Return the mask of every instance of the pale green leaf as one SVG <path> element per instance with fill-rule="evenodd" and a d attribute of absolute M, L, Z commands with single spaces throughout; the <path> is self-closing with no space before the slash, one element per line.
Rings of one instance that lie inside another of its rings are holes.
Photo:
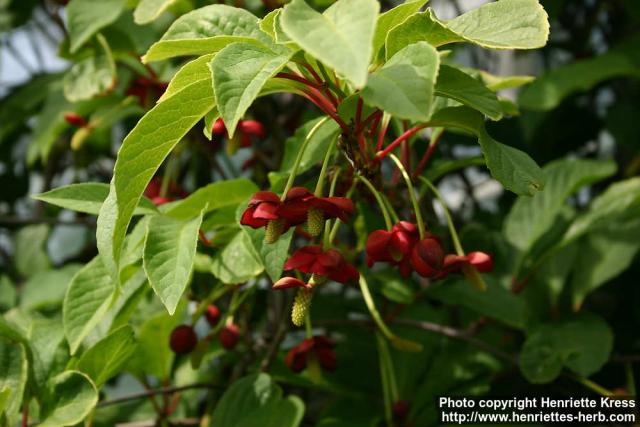
<path fill-rule="evenodd" d="M 196 251 L 200 226 L 202 222 L 202 213 L 189 221 L 178 220 L 165 216 L 156 216 L 151 218 L 148 223 L 143 258 L 143 265 L 151 286 L 167 309 L 169 314 L 173 315 L 190 279 Z"/>
<path fill-rule="evenodd" d="M 141 0 L 134 11 L 134 20 L 136 24 L 143 25 L 154 21 L 166 10 L 171 6 L 180 0 Z"/>
<path fill-rule="evenodd" d="M 79 423 L 88 416 L 98 402 L 98 393 L 94 384 L 85 374 L 75 371 L 66 371 L 51 379 L 48 389 L 47 396 L 42 405 L 41 420 L 39 426 L 46 427 L 51 427 L 70 426 Z"/>
<path fill-rule="evenodd" d="M 124 325 L 114 331 L 83 353 L 76 366 L 76 369 L 84 373 L 90 377 L 99 389 L 109 379 L 114 375 L 118 374 L 128 360 L 134 353 L 136 346 L 136 341 L 133 329 L 128 325 Z"/>
<path fill-rule="evenodd" d="M 178 18 L 169 28 L 160 40 L 152 45 L 143 58 L 144 63 L 179 56 L 212 54 L 219 51 L 230 43 L 237 42 L 251 42 L 267 44 L 271 42 L 270 37 L 261 31 L 259 25 L 259 19 L 246 10 L 220 4 L 216 4 L 197 9 Z"/>
<path fill-rule="evenodd" d="M 435 89 L 436 95 L 450 98 L 477 110 L 484 114 L 493 120 L 499 120 L 502 116 L 502 109 L 496 94 L 479 81 L 469 75 L 458 69 L 447 65 L 441 65 Z"/>
<path fill-rule="evenodd" d="M 71 0 L 65 9 L 67 20 L 67 24 L 70 40 L 70 49 L 72 53 L 76 51 L 96 33 L 101 29 L 116 21 L 123 10 L 125 4 L 125 0 L 102 0 L 97 2 L 94 0 Z"/>
<path fill-rule="evenodd" d="M 464 41 L 464 39 L 446 27 L 444 23 L 440 22 L 433 12 L 431 7 L 424 12 L 415 14 L 406 19 L 404 22 L 391 29 L 386 38 L 385 45 L 385 54 L 387 59 L 390 58 L 405 47 L 416 42 L 425 41 L 435 47 L 454 42 Z"/>
<path fill-rule="evenodd" d="M 221 50 L 213 59 L 210 64 L 217 107 L 225 124 L 229 137 L 233 137 L 237 124 L 259 94 L 266 82 L 283 68 L 289 60 L 293 52 L 283 53 L 276 53 L 268 48 L 257 45 L 245 43 L 234 43 Z"/>
<path fill-rule="evenodd" d="M 410 45 L 397 52 L 384 66 L 369 76 L 368 82 L 362 92 L 362 97 L 367 104 L 377 107 L 399 118 L 420 121 L 427 121 L 431 114 L 434 91 L 434 85 L 438 74 L 439 56 L 435 48 L 425 42 L 419 42 Z"/>
<path fill-rule="evenodd" d="M 44 193 L 33 195 L 32 198 L 46 202 L 50 204 L 74 211 L 97 215 L 104 201 L 107 197 L 109 193 L 109 185 L 102 183 L 88 182 L 84 183 L 72 184 L 54 189 Z M 138 207 L 134 211 L 133 215 L 153 214 L 157 213 L 157 209 L 153 203 L 145 197 L 141 197 Z"/>
<path fill-rule="evenodd" d="M 127 365 L 127 369 L 136 374 L 147 373 L 145 374 L 153 375 L 159 379 L 164 379 L 168 377 L 174 358 L 174 354 L 169 345 L 171 331 L 180 323 L 180 316 L 177 315 L 171 316 L 164 312 L 163 313 L 150 318 L 143 323 L 138 333 L 138 345 L 135 350 L 134 354 Z"/>
<path fill-rule="evenodd" d="M 33 379 L 39 392 L 45 391 L 48 379 L 64 370 L 66 364 L 69 358 L 68 348 L 66 344 L 62 324 L 61 316 L 56 316 L 52 318 L 38 317 L 34 318 L 30 326 L 29 337 L 31 352 L 31 362 L 33 375 Z"/>
<path fill-rule="evenodd" d="M 509 242 L 522 251 L 531 248 L 535 241 L 553 226 L 567 198 L 581 187 L 601 180 L 615 173 L 617 166 L 612 162 L 576 159 L 561 159 L 546 165 L 543 170 L 545 175 L 546 181 L 545 191 L 535 197 L 521 197 L 517 199 L 506 218 L 504 226 L 504 234 Z"/>
<path fill-rule="evenodd" d="M 259 190 L 257 186 L 251 181 L 245 178 L 234 179 L 216 182 L 212 183 L 200 188 L 186 198 L 174 204 L 164 213 L 174 218 L 183 219 L 192 218 L 201 212 L 205 213 L 222 208 L 236 205 L 244 201 L 251 195 Z"/>
<path fill-rule="evenodd" d="M 116 84 L 116 68 L 112 53 L 106 41 L 103 37 L 99 36 L 103 50 L 76 63 L 72 67 L 65 75 L 63 80 L 65 97 L 72 102 L 76 102 L 90 99 L 109 92 L 113 89 Z"/>
<path fill-rule="evenodd" d="M 58 308 L 64 298 L 67 286 L 73 277 L 81 267 L 79 264 L 68 264 L 61 268 L 43 271 L 36 273 L 25 282 L 21 290 L 20 301 L 20 306 L 28 310 L 35 310 L 43 308 Z"/>
<path fill-rule="evenodd" d="M 426 4 L 429 0 L 414 0 L 412 1 L 407 1 L 380 15 L 377 20 L 373 41 L 373 52 L 375 56 L 384 45 L 386 38 L 390 30 L 403 22 L 412 15 L 416 13 L 420 8 Z"/>
<path fill-rule="evenodd" d="M 209 64 L 214 55 L 214 53 L 202 56 L 187 63 L 174 75 L 165 91 L 164 92 L 157 102 L 161 102 L 169 98 L 191 84 L 199 81 L 211 79 L 210 73 Z"/>
<path fill-rule="evenodd" d="M 212 266 L 212 274 L 226 284 L 238 284 L 243 283 L 263 272 L 264 268 L 260 256 L 256 251 L 250 239 L 246 233 L 239 231 L 225 247 L 214 256 Z"/>
<path fill-rule="evenodd" d="M 6 414 L 12 416 L 20 411 L 22 398 L 26 386 L 28 371 L 28 367 L 27 354 L 24 345 L 1 338 L 0 339 L 0 390 L 5 389 L 11 390 L 11 395 L 5 405 Z"/>
<path fill-rule="evenodd" d="M 14 260 L 16 269 L 23 277 L 30 277 L 38 273 L 49 269 L 50 265 L 49 259 L 45 248 L 49 233 L 49 226 L 45 224 L 40 224 L 36 225 L 30 225 L 22 228 L 16 233 L 15 238 Z"/>
<path fill-rule="evenodd" d="M 108 271 L 116 278 L 123 240 L 135 208 L 144 190 L 159 167 L 170 152 L 182 138 L 214 105 L 211 80 L 203 80 L 189 85 L 165 101 L 157 105 L 143 117 L 125 139 L 119 151 L 109 194 L 101 208 L 97 224 L 97 239 L 98 247 Z"/>
<path fill-rule="evenodd" d="M 115 285 L 108 271 L 105 267 L 101 256 L 97 256 L 79 271 L 73 278 L 67 289 L 63 305 L 63 322 L 65 334 L 70 347 L 71 354 L 75 353 L 84 339 L 98 323 L 107 311 L 112 301 L 115 290 Z"/>
<path fill-rule="evenodd" d="M 483 116 L 479 113 L 467 107 L 447 107 L 435 113 L 429 122 L 430 126 L 443 127 L 451 127 L 461 129 L 473 134 L 478 138 L 487 166 L 493 177 L 497 180 L 508 190 L 520 195 L 532 195 L 544 188 L 544 176 L 542 171 L 536 163 L 524 152 L 496 141 L 485 131 Z"/>
<path fill-rule="evenodd" d="M 294 0 L 286 5 L 281 15 L 282 28 L 287 35 L 304 50 L 323 63 L 333 69 L 357 88 L 361 88 L 366 84 L 369 64 L 373 54 L 373 38 L 380 5 L 376 0 L 339 0 L 331 6 L 322 14 L 317 12 L 306 4 L 303 0 Z"/>

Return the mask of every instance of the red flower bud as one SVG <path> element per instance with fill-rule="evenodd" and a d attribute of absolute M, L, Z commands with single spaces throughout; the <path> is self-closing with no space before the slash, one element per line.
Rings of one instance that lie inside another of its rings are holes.
<path fill-rule="evenodd" d="M 413 249 L 411 256 L 411 264 L 417 273 L 424 277 L 433 277 L 438 275 L 442 269 L 444 258 L 444 253 L 441 245 L 438 239 L 432 236 L 429 236 L 417 242 Z"/>
<path fill-rule="evenodd" d="M 232 350 L 237 344 L 239 340 L 240 331 L 238 326 L 233 323 L 225 326 L 220 332 L 218 337 L 220 342 L 224 348 L 228 350 Z"/>
<path fill-rule="evenodd" d="M 227 130 L 225 125 L 222 119 L 218 118 L 214 123 L 212 127 L 212 133 L 215 134 L 226 134 Z"/>
<path fill-rule="evenodd" d="M 83 127 L 87 126 L 88 123 L 86 119 L 82 116 L 74 112 L 68 112 L 64 113 L 64 118 L 67 123 L 73 126 L 79 127 Z"/>
<path fill-rule="evenodd" d="M 413 249 L 419 237 L 417 226 L 404 220 L 393 226 L 392 231 L 378 230 L 371 233 L 367 239 L 366 246 L 367 263 L 370 268 L 377 262 L 387 262 L 393 265 L 399 266 L 401 274 L 406 277 L 411 273 L 410 257 Z"/>
<path fill-rule="evenodd" d="M 191 352 L 196 347 L 198 340 L 194 330 L 190 325 L 180 325 L 173 329 L 170 338 L 170 347 L 172 351 L 178 354 L 186 354 Z"/>
<path fill-rule="evenodd" d="M 254 135 L 260 138 L 264 138 L 266 136 L 264 126 L 259 121 L 251 120 L 241 120 L 238 125 L 238 129 L 242 132 L 248 135 Z"/>
<path fill-rule="evenodd" d="M 214 327 L 218 322 L 221 316 L 220 311 L 217 306 L 213 304 L 209 304 L 204 314 L 207 321 L 211 327 Z"/>
<path fill-rule="evenodd" d="M 317 336 L 312 338 L 303 340 L 298 346 L 291 349 L 287 354 L 285 358 L 285 363 L 292 371 L 297 373 L 306 368 L 308 358 L 311 353 L 315 354 L 321 367 L 326 370 L 331 371 L 335 370 L 337 366 L 337 359 L 334 351 L 335 343 L 327 338 L 322 336 Z"/>

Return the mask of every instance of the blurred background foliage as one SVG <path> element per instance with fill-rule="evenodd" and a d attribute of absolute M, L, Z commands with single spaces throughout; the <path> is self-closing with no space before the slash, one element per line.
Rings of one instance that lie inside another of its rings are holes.
<path fill-rule="evenodd" d="M 460 336 L 410 328 L 402 333 L 425 344 L 425 352 L 418 356 L 393 352 L 401 394 L 412 400 L 411 417 L 419 426 L 437 424 L 432 397 L 447 394 L 581 393 L 585 390 L 569 375 L 558 376 L 563 366 L 610 389 L 622 388 L 634 394 L 634 374 L 640 361 L 639 316 L 640 177 L 640 3 L 636 0 L 541 0 L 551 20 L 551 39 L 545 48 L 529 52 L 489 52 L 469 46 L 456 46 L 453 53 L 458 62 L 499 75 L 520 74 L 537 76 L 537 80 L 518 91 L 505 87 L 501 93 L 517 102 L 518 110 L 507 120 L 488 124 L 493 137 L 527 152 L 546 170 L 546 190 L 530 200 L 503 191 L 473 159 L 480 154 L 474 141 L 462 135 L 445 134 L 427 174 L 437 181 L 462 228 L 465 245 L 495 253 L 497 267 L 494 279 L 514 291 L 478 296 L 459 283 L 445 282 L 416 299 L 398 277 L 380 275 L 376 281 L 379 296 L 388 304 L 410 304 L 402 314 L 407 323 L 424 321 L 455 326 Z M 64 0 L 0 0 L 0 274 L 0 311 L 7 316 L 49 319 L 58 317 L 68 282 L 81 265 L 95 256 L 95 217 L 36 202 L 30 195 L 75 182 L 110 181 L 116 150 L 127 132 L 162 93 L 180 61 L 143 65 L 138 59 L 178 15 L 212 2 L 201 0 L 177 0 L 155 21 L 139 25 L 146 17 L 133 17 L 137 0 L 100 0 L 100 36 L 77 49 L 68 42 Z M 282 363 L 274 367 L 273 374 L 304 397 L 307 405 L 305 424 L 326 427 L 370 425 L 372 413 L 364 396 L 379 392 L 370 372 L 377 372 L 374 343 L 359 329 L 334 321 L 353 308 L 331 292 L 314 303 L 314 318 L 342 336 L 338 352 L 339 368 L 330 391 L 308 389 L 308 382 L 287 372 Z M 317 113 L 304 100 L 283 96 L 259 98 L 250 114 L 266 126 L 269 137 L 229 155 L 219 140 L 209 141 L 199 125 L 192 133 L 189 146 L 179 153 L 179 185 L 190 192 L 212 181 L 241 175 L 250 177 L 263 188 L 269 186 L 268 172 L 279 169 L 287 137 Z M 147 400 L 105 407 L 97 412 L 94 425 L 109 425 L 132 414 L 141 419 L 153 411 Z M 152 328 L 148 319 L 154 319 L 160 330 L 172 329 L 160 305 L 147 303 L 132 318 L 139 335 Z M 430 1 L 440 17 L 451 17 L 483 1 Z M 278 1 L 237 0 L 237 4 L 262 17 Z M 499 354 L 468 344 L 480 339 L 511 355 L 520 352 L 520 370 Z M 104 392 L 107 398 L 137 387 L 125 377 L 111 382 Z M 76 127 L 64 119 L 69 111 L 84 117 L 91 126 Z M 198 412 L 197 400 L 184 399 L 179 411 L 186 416 Z M 177 385 L 202 374 L 177 372 Z M 261 293 L 253 304 L 273 302 Z M 233 365 L 222 363 L 211 370 L 233 369 Z M 317 7 L 326 7 L 330 0 L 315 0 Z M 415 150 L 424 150 L 424 142 L 417 141 Z M 532 389 L 529 381 L 546 384 Z M 193 287 L 204 286 L 196 276 Z M 229 356 L 235 364 L 243 356 Z M 387 9 L 395 2 L 382 1 Z"/>

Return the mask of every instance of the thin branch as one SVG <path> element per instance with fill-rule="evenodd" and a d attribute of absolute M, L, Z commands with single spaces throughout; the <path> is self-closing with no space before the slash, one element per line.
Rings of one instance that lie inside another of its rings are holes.
<path fill-rule="evenodd" d="M 104 407 L 146 398 L 157 395 L 165 395 L 183 391 L 193 389 L 222 389 L 222 387 L 207 383 L 194 383 L 189 385 L 170 387 L 165 387 L 154 389 L 145 390 L 144 392 L 135 393 L 108 400 L 101 401 L 95 407 Z"/>

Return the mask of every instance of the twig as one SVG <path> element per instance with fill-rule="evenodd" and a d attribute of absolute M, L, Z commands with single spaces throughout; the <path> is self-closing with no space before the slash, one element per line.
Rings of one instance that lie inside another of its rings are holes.
<path fill-rule="evenodd" d="M 118 404 L 130 401 L 142 399 L 160 394 L 165 395 L 192 389 L 219 389 L 222 387 L 207 383 L 195 383 L 190 385 L 171 387 L 165 387 L 154 389 L 149 389 L 142 392 L 135 393 L 112 399 L 99 402 L 95 407 L 104 407 Z"/>

